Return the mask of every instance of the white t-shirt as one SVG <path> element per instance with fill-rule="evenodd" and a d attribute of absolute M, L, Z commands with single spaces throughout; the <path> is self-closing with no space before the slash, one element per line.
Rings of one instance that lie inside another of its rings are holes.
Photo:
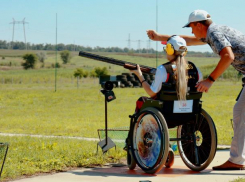
<path fill-rule="evenodd" d="M 167 72 L 164 66 L 162 65 L 161 65 L 157 67 L 157 70 L 155 75 L 155 79 L 151 85 L 150 87 L 151 89 L 154 93 L 158 93 L 161 89 L 162 85 L 162 83 L 166 82 L 167 78 Z M 203 78 L 203 76 L 200 70 L 197 67 L 198 72 L 198 76 L 199 76 L 198 82 L 202 80 Z M 176 65 L 172 65 L 172 67 L 176 67 Z"/>

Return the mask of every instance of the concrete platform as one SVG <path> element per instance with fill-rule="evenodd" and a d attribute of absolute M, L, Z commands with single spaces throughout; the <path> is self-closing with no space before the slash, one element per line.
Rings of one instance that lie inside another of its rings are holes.
<path fill-rule="evenodd" d="M 159 172 L 157 174 L 151 175 L 145 173 L 138 167 L 134 170 L 128 170 L 127 166 L 117 167 L 113 167 L 110 165 L 102 167 L 96 168 L 82 168 L 66 172 L 47 175 L 43 175 L 34 177 L 17 180 L 15 182 L 69 182 L 137 182 L 141 181 L 150 182 L 161 182 L 165 181 L 170 182 L 176 181 L 181 182 L 228 182 L 238 178 L 239 177 L 245 179 L 245 170 L 229 171 L 213 171 L 211 167 L 224 163 L 228 159 L 229 155 L 229 150 L 222 150 L 217 152 L 213 161 L 208 168 L 200 172 L 195 172 L 186 167 L 182 160 L 179 156 L 175 156 L 175 160 L 174 164 L 171 169 L 164 168 Z"/>

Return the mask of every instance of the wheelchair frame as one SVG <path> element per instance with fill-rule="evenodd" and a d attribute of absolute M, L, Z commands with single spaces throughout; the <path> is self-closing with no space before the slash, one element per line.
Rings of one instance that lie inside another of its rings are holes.
<path fill-rule="evenodd" d="M 200 99 L 203 93 L 193 92 L 187 96 L 187 100 L 193 100 L 193 113 L 183 113 L 179 115 L 170 111 L 173 111 L 173 102 L 178 99 L 175 91 L 161 91 L 159 100 L 148 99 L 143 105 L 138 113 L 131 116 L 129 135 L 126 141 L 127 145 L 127 161 L 129 169 L 134 169 L 137 165 L 147 173 L 157 173 L 163 166 L 170 167 L 173 165 L 174 158 L 174 154 L 169 145 L 169 141 L 177 141 L 180 156 L 187 167 L 194 171 L 200 171 L 205 169 L 212 161 L 215 155 L 217 147 L 217 134 L 214 122 L 205 110 L 202 109 L 202 102 Z M 169 138 L 168 132 L 168 128 L 172 128 L 177 126 L 177 138 Z M 150 125 L 156 126 L 155 128 L 151 126 L 149 130 Z M 176 115 L 178 116 L 176 120 Z"/>

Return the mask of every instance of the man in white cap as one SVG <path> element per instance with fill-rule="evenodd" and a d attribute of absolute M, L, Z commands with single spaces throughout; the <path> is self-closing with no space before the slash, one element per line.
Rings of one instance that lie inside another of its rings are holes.
<path fill-rule="evenodd" d="M 213 51 L 220 56 L 220 60 L 213 72 L 209 76 L 207 79 L 200 82 L 196 85 L 198 91 L 203 92 L 208 92 L 209 89 L 218 77 L 231 65 L 238 71 L 243 74 L 243 82 L 245 82 L 245 35 L 238 31 L 230 27 L 226 26 L 221 26 L 216 24 L 212 22 L 211 17 L 206 11 L 202 10 L 195 10 L 189 15 L 189 19 L 187 24 L 183 27 L 191 27 L 194 36 L 181 35 L 181 37 L 185 39 L 187 43 L 187 46 L 196 45 L 200 45 L 209 44 Z M 245 88 L 241 91 L 233 110 L 233 115 L 234 135 L 231 146 L 230 153 L 230 158 L 223 164 L 219 166 L 213 167 L 213 170 L 240 170 L 245 169 Z M 147 30 L 148 37 L 152 40 L 159 41 L 165 41 L 171 36 L 167 35 L 163 35 L 158 33 L 153 30 Z"/>

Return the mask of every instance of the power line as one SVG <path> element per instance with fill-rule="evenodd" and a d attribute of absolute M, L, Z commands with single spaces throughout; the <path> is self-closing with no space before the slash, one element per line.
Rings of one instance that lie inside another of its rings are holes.
<path fill-rule="evenodd" d="M 25 28 L 25 24 L 27 24 L 29 23 L 25 21 L 25 17 L 22 21 L 16 21 L 13 17 L 13 22 L 10 22 L 10 24 L 13 24 L 13 29 L 12 40 L 12 44 L 14 43 L 14 36 L 15 28 L 15 24 L 23 24 L 24 37 L 25 41 L 26 49 L 27 49 L 26 39 Z M 13 49 L 13 45 L 12 45 L 12 49 Z"/>
<path fill-rule="evenodd" d="M 130 35 L 129 33 L 128 42 L 128 48 L 130 51 L 131 48 Z"/>
<path fill-rule="evenodd" d="M 141 40 L 138 40 L 138 50 L 140 54 L 140 47 L 141 49 L 140 43 L 141 45 Z"/>
<path fill-rule="evenodd" d="M 148 51 L 150 51 L 151 47 L 150 42 L 151 44 L 151 40 L 150 39 L 147 41 L 147 53 L 150 53 Z"/>

